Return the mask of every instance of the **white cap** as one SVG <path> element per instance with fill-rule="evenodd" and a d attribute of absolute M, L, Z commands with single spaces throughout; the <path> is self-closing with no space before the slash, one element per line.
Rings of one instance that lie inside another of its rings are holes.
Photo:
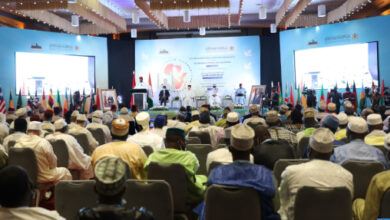
<path fill-rule="evenodd" d="M 277 111 L 273 110 L 269 111 L 266 114 L 266 122 L 268 123 L 272 123 L 276 122 L 280 120 L 280 117 Z"/>
<path fill-rule="evenodd" d="M 320 109 L 324 111 L 326 110 L 326 106 L 325 102 L 321 101 L 323 102 L 320 102 L 319 106 L 319 110 Z"/>
<path fill-rule="evenodd" d="M 231 131 L 231 146 L 235 149 L 239 151 L 246 151 L 252 148 L 253 147 L 254 139 L 255 134 L 253 129 L 247 125 L 243 124 L 238 124 L 234 126 L 233 127 Z"/>
<path fill-rule="evenodd" d="M 329 103 L 328 106 L 328 110 L 334 112 L 332 111 L 336 111 L 336 104 L 334 103 Z"/>
<path fill-rule="evenodd" d="M 86 114 L 79 114 L 76 119 L 78 121 L 87 121 L 87 119 L 85 115 Z"/>
<path fill-rule="evenodd" d="M 143 129 L 149 128 L 149 125 L 150 117 L 149 113 L 145 112 L 139 112 L 141 113 L 137 114 L 136 118 L 136 122 L 143 127 Z"/>
<path fill-rule="evenodd" d="M 103 117 L 103 112 L 101 110 L 97 110 L 93 112 L 92 115 L 93 118 L 97 118 L 102 119 Z"/>
<path fill-rule="evenodd" d="M 25 115 L 27 113 L 26 108 L 20 108 L 15 112 L 17 113 L 15 113 L 17 117 L 21 117 Z"/>
<path fill-rule="evenodd" d="M 227 114 L 227 122 L 234 123 L 239 121 L 239 116 L 237 112 L 231 112 Z"/>
<path fill-rule="evenodd" d="M 195 110 L 191 112 L 191 115 L 194 116 L 201 114 L 198 112 L 200 111 Z"/>
<path fill-rule="evenodd" d="M 390 115 L 390 109 L 386 110 L 384 114 L 387 116 Z"/>
<path fill-rule="evenodd" d="M 339 125 L 346 125 L 348 122 L 348 116 L 343 112 L 342 112 L 338 114 L 337 117 L 339 120 Z"/>
<path fill-rule="evenodd" d="M 63 119 L 59 119 L 57 120 L 56 120 L 54 124 L 55 130 L 60 130 L 67 126 L 67 124 L 65 120 Z"/>
<path fill-rule="evenodd" d="M 27 130 L 30 131 L 41 131 L 42 129 L 41 122 L 35 121 L 31 121 L 33 122 L 28 123 L 28 127 Z"/>
<path fill-rule="evenodd" d="M 327 128 L 317 128 L 312 134 L 310 138 L 309 143 L 310 147 L 316 151 L 322 153 L 328 153 L 332 152 L 333 148 L 334 136 L 333 132 L 332 132 Z"/>
<path fill-rule="evenodd" d="M 386 134 L 384 138 L 384 147 L 388 150 L 390 151 L 390 133 L 388 134 Z"/>
<path fill-rule="evenodd" d="M 71 117 L 76 117 L 80 114 L 78 110 L 76 110 L 72 112 Z"/>
<path fill-rule="evenodd" d="M 351 102 L 349 101 L 348 100 L 345 104 L 345 108 L 353 108 L 353 106 Z"/>
<path fill-rule="evenodd" d="M 287 105 L 283 104 L 280 106 L 280 109 L 284 111 L 288 111 L 289 109 L 289 107 Z"/>
<path fill-rule="evenodd" d="M 348 129 L 355 133 L 362 134 L 367 132 L 368 130 L 367 122 L 362 118 L 358 117 L 350 117 L 348 125 Z"/>
<path fill-rule="evenodd" d="M 128 109 L 126 107 L 122 107 L 120 110 L 120 114 L 128 114 Z"/>
<path fill-rule="evenodd" d="M 367 124 L 370 125 L 381 125 L 383 123 L 382 120 L 381 115 L 379 114 L 371 114 L 367 116 Z"/>

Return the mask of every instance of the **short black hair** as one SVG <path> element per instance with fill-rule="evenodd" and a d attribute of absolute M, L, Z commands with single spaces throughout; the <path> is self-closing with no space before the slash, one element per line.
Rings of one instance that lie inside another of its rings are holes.
<path fill-rule="evenodd" d="M 62 108 L 60 107 L 54 107 L 53 111 L 54 109 L 54 115 L 57 115 L 61 113 L 62 112 Z"/>
<path fill-rule="evenodd" d="M 24 201 L 27 196 L 31 191 L 33 186 L 29 177 L 25 169 L 20 166 L 10 165 L 0 171 L 0 205 L 4 207 L 11 208 L 22 206 Z"/>
<path fill-rule="evenodd" d="M 16 120 L 15 118 L 14 125 L 14 130 L 17 131 L 26 133 L 27 129 L 27 123 L 26 119 L 22 118 L 17 118 Z"/>

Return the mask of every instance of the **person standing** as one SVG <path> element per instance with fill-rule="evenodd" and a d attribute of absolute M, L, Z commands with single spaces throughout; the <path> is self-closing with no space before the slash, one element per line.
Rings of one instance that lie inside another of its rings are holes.
<path fill-rule="evenodd" d="M 242 82 L 241 84 L 240 82 L 239 87 L 235 92 L 235 104 L 240 105 L 245 105 L 246 93 L 246 89 L 242 87 Z"/>
<path fill-rule="evenodd" d="M 164 85 L 162 90 L 160 91 L 159 96 L 160 105 L 162 106 L 164 104 L 165 107 L 166 105 L 169 100 L 170 95 L 169 91 L 166 87 L 165 85 Z"/>

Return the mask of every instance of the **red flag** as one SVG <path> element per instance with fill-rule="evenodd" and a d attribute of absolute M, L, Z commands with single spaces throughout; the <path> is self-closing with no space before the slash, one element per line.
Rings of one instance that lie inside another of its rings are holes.
<path fill-rule="evenodd" d="M 325 104 L 325 96 L 324 92 L 323 85 L 321 85 L 321 91 L 320 102 L 324 102 Z"/>
<path fill-rule="evenodd" d="M 151 96 L 153 97 L 153 92 L 152 85 L 151 76 L 149 72 L 149 77 L 148 81 L 151 92 Z"/>
<path fill-rule="evenodd" d="M 384 79 L 382 79 L 381 88 L 381 97 L 384 97 Z"/>
<path fill-rule="evenodd" d="M 331 101 L 330 96 L 330 92 L 329 90 L 327 94 L 326 105 L 326 112 L 328 112 L 328 105 Z"/>
<path fill-rule="evenodd" d="M 101 108 L 100 103 L 100 99 L 99 90 L 97 87 L 96 96 L 96 105 L 98 110 L 100 110 L 100 106 Z"/>
<path fill-rule="evenodd" d="M 136 85 L 136 80 L 135 73 L 133 70 L 133 76 L 132 85 L 131 89 L 134 89 Z M 131 95 L 131 98 L 130 107 L 134 106 L 133 105 L 133 99 Z"/>
<path fill-rule="evenodd" d="M 290 91 L 290 101 L 294 109 L 295 106 L 294 103 L 294 95 L 292 86 L 291 84 Z"/>

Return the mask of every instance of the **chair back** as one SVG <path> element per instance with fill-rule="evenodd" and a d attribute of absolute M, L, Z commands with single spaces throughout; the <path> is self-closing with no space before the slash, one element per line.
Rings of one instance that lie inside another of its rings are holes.
<path fill-rule="evenodd" d="M 297 146 L 296 153 L 297 158 L 302 158 L 307 148 L 310 138 L 311 137 L 305 136 L 301 138 Z"/>
<path fill-rule="evenodd" d="M 378 173 L 384 171 L 384 167 L 382 163 L 374 161 L 366 161 L 348 160 L 342 164 L 343 167 L 352 173 L 353 177 L 354 191 L 354 195 L 353 199 L 360 198 L 365 198 L 368 187 L 373 176 Z"/>
<path fill-rule="evenodd" d="M 154 150 L 151 146 L 147 145 L 143 146 L 142 147 L 142 148 L 146 155 L 148 156 L 154 152 Z"/>
<path fill-rule="evenodd" d="M 388 188 L 385 193 L 384 193 L 382 197 L 380 211 L 380 216 L 378 217 L 385 218 L 390 218 L 390 188 Z"/>
<path fill-rule="evenodd" d="M 346 187 L 324 188 L 319 188 L 304 186 L 298 190 L 295 201 L 294 208 L 294 219 L 301 220 L 341 220 L 352 219 L 352 201 L 350 191 Z"/>
<path fill-rule="evenodd" d="M 9 155 L 8 164 L 11 165 L 17 165 L 23 167 L 27 172 L 34 186 L 36 186 L 37 182 L 37 176 L 38 172 L 37 161 L 35 153 L 33 149 L 29 148 L 17 148 L 13 147 L 9 149 L 8 157 Z"/>
<path fill-rule="evenodd" d="M 72 181 L 60 181 L 56 184 L 55 189 L 55 202 L 54 200 L 55 209 L 61 216 L 68 220 L 78 220 L 78 213 L 81 208 L 90 207 L 96 207 L 98 200 L 98 196 L 95 191 L 95 180 L 74 180 Z"/>
<path fill-rule="evenodd" d="M 173 198 L 170 185 L 166 181 L 160 180 L 147 180 L 147 182 L 143 180 L 127 180 L 127 184 L 126 191 L 123 198 L 127 201 L 126 205 L 128 208 L 137 207 L 143 207 L 153 213 L 155 219 L 166 220 L 173 220 Z"/>
<path fill-rule="evenodd" d="M 16 141 L 12 140 L 8 142 L 8 149 L 13 148 L 16 143 Z"/>
<path fill-rule="evenodd" d="M 210 135 L 207 131 L 190 131 L 188 136 L 191 137 L 198 137 L 200 140 L 202 145 L 203 144 L 211 144 L 211 140 Z"/>
<path fill-rule="evenodd" d="M 254 160 L 255 164 L 263 165 L 267 167 L 268 169 L 273 170 L 275 163 L 280 159 L 295 159 L 295 156 L 293 148 L 290 145 L 286 140 L 277 140 L 269 139 L 258 145 L 254 147 L 254 153 L 253 151 Z"/>
<path fill-rule="evenodd" d="M 212 148 L 210 144 L 188 144 L 186 147 L 187 151 L 194 153 L 197 158 L 199 162 L 199 169 L 197 170 L 197 174 L 207 175 L 207 171 L 206 166 L 207 155 L 212 151 Z"/>
<path fill-rule="evenodd" d="M 283 171 L 284 171 L 287 166 L 292 165 L 304 163 L 309 161 L 309 159 L 278 159 L 280 160 L 276 161 L 273 171 L 274 176 L 277 181 L 279 187 L 281 180 L 281 175 Z"/>
<path fill-rule="evenodd" d="M 187 137 L 187 141 L 186 139 L 187 144 L 201 144 L 201 140 L 197 137 Z"/>
<path fill-rule="evenodd" d="M 157 180 L 165 180 L 170 186 L 172 191 L 174 206 L 174 213 L 181 213 L 185 212 L 189 209 L 186 204 L 187 192 L 187 179 L 185 169 L 181 164 L 175 163 L 163 163 L 151 162 L 148 167 L 148 179 Z"/>
<path fill-rule="evenodd" d="M 85 154 L 90 155 L 91 153 L 91 151 L 89 145 L 88 139 L 86 134 L 82 134 L 83 133 L 79 134 L 71 134 L 77 141 L 83 149 Z"/>
<path fill-rule="evenodd" d="M 93 128 L 95 129 L 89 128 L 88 129 L 99 144 L 99 146 L 104 145 L 106 143 L 105 136 L 103 129 L 99 128 Z"/>
<path fill-rule="evenodd" d="M 250 188 L 236 187 L 216 185 L 210 185 L 206 191 L 205 196 L 205 215 L 206 219 L 219 220 L 234 220 L 239 219 L 252 220 L 256 220 L 261 219 L 261 215 L 260 200 L 258 192 L 255 190 Z"/>
<path fill-rule="evenodd" d="M 63 167 L 67 168 L 69 164 L 69 155 L 67 146 L 64 140 L 59 139 L 57 140 L 50 141 L 51 144 L 54 152 L 57 158 L 57 167 Z"/>

